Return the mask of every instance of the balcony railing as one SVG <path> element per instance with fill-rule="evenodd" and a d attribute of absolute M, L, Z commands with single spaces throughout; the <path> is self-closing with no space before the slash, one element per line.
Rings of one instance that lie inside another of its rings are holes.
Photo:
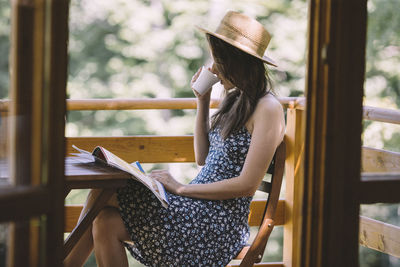
<path fill-rule="evenodd" d="M 305 98 L 284 97 L 286 98 L 278 98 L 287 111 L 287 125 L 285 139 L 287 149 L 286 153 L 285 176 L 286 181 L 285 198 L 280 200 L 277 212 L 277 225 L 282 225 L 284 229 L 283 246 L 283 261 L 279 263 L 264 263 L 256 266 L 297 266 L 298 259 L 294 252 L 293 247 L 300 245 L 300 226 L 301 208 L 299 204 L 301 197 L 296 189 L 303 177 L 303 168 L 302 161 L 304 150 L 304 135 L 303 126 L 305 118 Z M 70 148 L 72 143 L 84 149 L 90 150 L 97 145 L 103 145 L 128 161 L 138 160 L 142 162 L 154 163 L 159 162 L 194 162 L 193 145 L 193 136 L 126 136 L 122 137 L 67 137 L 67 154 L 71 152 Z M 67 100 L 67 110 L 128 110 L 151 109 L 196 109 L 196 99 L 89 99 L 87 100 Z M 359 240 L 362 245 L 400 258 L 400 227 L 360 216 L 360 229 Z M 400 153 L 367 148 L 363 148 L 362 155 L 362 180 L 372 176 L 376 179 L 391 176 L 398 178 L 400 171 Z M 400 111 L 373 107 L 364 107 L 364 119 L 396 124 L 400 124 Z M 66 207 L 66 232 L 71 231 L 74 226 L 81 207 Z M 0 134 L 3 136 L 7 134 L 6 127 L 7 122 L 9 101 L 0 100 L 0 114 L 2 121 L 0 128 Z M 260 212 L 265 202 L 258 200 L 253 202 L 249 221 L 250 225 L 256 225 L 260 219 Z M 4 158 L 7 145 L 2 137 L 3 143 L 0 143 L 0 150 L 4 152 L 0 156 Z M 216 108 L 220 100 L 212 99 L 210 108 Z M 168 144 L 176 144 L 171 147 L 166 147 L 164 141 L 168 139 Z M 129 150 L 123 148 L 129 146 Z"/>

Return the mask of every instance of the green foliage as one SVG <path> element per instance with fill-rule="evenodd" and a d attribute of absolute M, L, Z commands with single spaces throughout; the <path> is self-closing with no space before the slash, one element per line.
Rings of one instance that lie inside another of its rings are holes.
<path fill-rule="evenodd" d="M 400 35 L 398 30 L 400 27 L 400 15 L 398 11 L 400 5 L 397 0 L 370 0 L 368 3 L 368 22 L 366 56 L 367 61 L 366 68 L 366 97 L 371 100 L 375 98 L 386 99 L 390 104 L 391 109 L 400 107 L 400 74 L 399 70 L 400 54 Z M 383 103 L 385 108 L 387 103 Z"/>
<path fill-rule="evenodd" d="M 365 94 L 364 105 L 375 106 L 386 108 L 399 109 L 400 105 L 400 72 L 398 71 L 400 66 L 400 35 L 398 30 L 400 26 L 400 15 L 398 11 L 400 4 L 398 0 L 368 0 L 368 21 L 366 55 L 366 71 Z M 400 151 L 400 126 L 378 122 L 364 121 L 363 144 L 367 146 L 384 149 L 392 151 Z M 375 219 L 394 225 L 400 226 L 399 205 L 390 205 L 377 204 L 373 205 L 362 205 L 360 214 Z M 394 257 L 360 246 L 360 267 L 396 266 L 400 266 L 400 260 Z"/>
<path fill-rule="evenodd" d="M 9 38 L 10 34 L 10 6 L 7 0 L 0 0 L 0 47 L 0 99 L 8 97 L 9 79 L 9 60 L 10 42 Z"/>
<path fill-rule="evenodd" d="M 71 134 L 75 136 L 113 136 L 134 135 L 153 134 L 155 133 L 147 129 L 146 122 L 139 116 L 135 115 L 135 113 L 131 111 L 70 111 L 68 114 L 68 122 L 67 126 Z M 80 127 L 80 125 L 84 125 L 86 127 Z"/>
<path fill-rule="evenodd" d="M 204 34 L 195 28 L 197 24 L 214 30 L 227 9 L 232 9 L 244 12 L 254 16 L 266 26 L 273 36 L 268 53 L 279 62 L 280 68 L 271 68 L 273 78 L 275 82 L 275 91 L 281 96 L 301 96 L 304 92 L 306 17 L 306 1 L 254 1 L 247 3 L 238 0 L 227 2 L 193 1 L 133 1 L 120 0 L 101 4 L 90 1 L 72 1 L 70 14 L 69 73 L 68 94 L 70 98 L 133 98 L 194 97 L 189 84 L 192 76 L 200 66 L 211 60 Z M 111 133 L 135 133 L 134 128 L 138 126 L 134 117 L 142 121 L 139 133 L 166 134 L 183 134 L 192 133 L 192 128 L 183 125 L 194 118 L 194 112 L 187 110 L 181 111 L 159 111 L 160 119 L 154 117 L 154 113 L 141 113 L 140 118 L 134 115 L 128 120 L 114 124 L 112 112 L 70 112 L 68 116 L 67 135 L 107 135 Z M 158 127 L 153 127 L 148 123 L 156 119 Z M 219 97 L 218 91 L 213 97 Z"/>

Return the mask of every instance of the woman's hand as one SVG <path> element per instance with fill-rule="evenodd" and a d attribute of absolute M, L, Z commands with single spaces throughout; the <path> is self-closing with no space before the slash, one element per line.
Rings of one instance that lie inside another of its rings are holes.
<path fill-rule="evenodd" d="M 210 99 L 212 88 L 209 89 L 211 90 L 207 90 L 207 92 L 205 94 L 201 95 L 195 90 L 193 89 L 193 85 L 195 81 L 196 81 L 200 74 L 202 69 L 202 67 L 199 68 L 199 69 L 193 76 L 190 84 L 193 92 L 198 100 L 202 101 L 203 100 L 210 100 Z M 211 71 L 211 68 L 208 69 Z"/>
<path fill-rule="evenodd" d="M 185 185 L 182 184 L 175 180 L 167 170 L 153 170 L 150 174 L 149 176 L 163 184 L 167 191 L 168 191 L 174 194 L 180 195 L 182 190 L 183 189 Z"/>

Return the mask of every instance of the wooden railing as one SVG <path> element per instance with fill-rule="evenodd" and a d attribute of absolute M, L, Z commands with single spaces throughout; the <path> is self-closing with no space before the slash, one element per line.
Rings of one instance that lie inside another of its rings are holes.
<path fill-rule="evenodd" d="M 384 195 L 387 194 L 387 198 L 390 200 L 392 194 L 398 194 L 398 192 L 390 192 L 399 187 L 394 186 L 391 188 L 387 182 L 392 183 L 397 181 L 397 185 L 400 181 L 400 153 L 381 149 L 362 147 L 362 154 L 361 185 L 360 192 L 362 203 L 371 203 L 380 202 L 386 198 Z M 363 246 L 400 258 L 400 227 L 389 224 L 360 215 L 359 243 Z M 396 124 L 400 124 L 400 112 L 386 109 L 379 109 L 379 113 L 372 109 L 364 109 L 364 119 Z"/>
<path fill-rule="evenodd" d="M 361 186 L 360 190 L 361 200 L 362 203 L 374 203 L 384 201 L 386 197 L 390 201 L 392 195 L 399 192 L 392 192 L 396 187 L 391 188 L 389 183 L 400 183 L 400 153 L 375 148 L 363 147 L 362 152 Z M 400 227 L 392 225 L 365 217 L 360 215 L 359 243 L 363 246 L 400 258 Z M 400 112 L 397 110 L 378 108 L 364 107 L 364 119 L 369 120 L 395 124 L 400 124 Z"/>
<path fill-rule="evenodd" d="M 359 241 L 360 245 L 391 255 L 400 258 L 400 227 L 392 225 L 363 216 L 360 216 L 360 220 Z"/>
<path fill-rule="evenodd" d="M 287 110 L 287 133 L 285 137 L 287 145 L 287 157 L 285 169 L 286 175 L 286 199 L 281 199 L 277 208 L 276 225 L 283 225 L 284 230 L 283 261 L 276 263 L 261 263 L 256 266 L 291 266 L 292 264 L 294 242 L 297 242 L 298 228 L 298 220 L 300 212 L 300 208 L 296 200 L 299 196 L 294 196 L 297 181 L 301 178 L 301 157 L 303 142 L 301 127 L 304 116 L 303 98 L 279 98 L 281 103 Z M 193 141 L 193 136 L 127 136 L 123 137 L 67 137 L 67 153 L 72 152 L 70 145 L 74 144 L 81 148 L 91 150 L 97 145 L 102 145 L 108 148 L 129 162 L 137 160 L 144 163 L 171 162 L 194 162 Z M 67 101 L 68 110 L 124 110 L 147 109 L 196 109 L 196 99 L 134 99 L 128 100 L 102 99 L 94 100 L 71 100 Z M 252 201 L 249 222 L 249 226 L 259 226 L 266 202 L 265 199 Z M 66 231 L 71 231 L 75 224 L 82 206 L 66 206 Z M 220 100 L 211 100 L 210 108 L 216 108 Z"/>
<path fill-rule="evenodd" d="M 287 124 L 286 135 L 287 155 L 285 168 L 286 178 L 285 199 L 280 200 L 277 211 L 277 225 L 283 225 L 284 231 L 283 254 L 283 263 L 264 263 L 259 266 L 298 266 L 300 260 L 292 248 L 300 245 L 300 226 L 299 221 L 301 217 L 300 196 L 297 192 L 298 187 L 303 176 L 302 161 L 304 146 L 304 135 L 303 126 L 305 117 L 304 104 L 304 98 L 294 98 L 289 97 L 278 99 L 287 110 Z M 193 143 L 193 136 L 127 136 L 123 137 L 67 137 L 67 153 L 71 153 L 71 145 L 74 144 L 85 149 L 91 150 L 95 145 L 102 145 L 108 148 L 128 161 L 138 160 L 145 163 L 170 162 L 194 162 Z M 148 109 L 196 109 L 196 99 L 91 99 L 89 100 L 67 100 L 67 110 L 125 110 Z M 359 240 L 362 245 L 400 258 L 400 228 L 395 226 L 360 216 L 360 229 Z M 368 179 L 371 175 L 375 177 L 382 175 L 386 178 L 391 175 L 397 180 L 400 169 L 400 153 L 364 147 L 362 151 L 362 179 Z M 364 119 L 396 124 L 400 124 L 400 111 L 366 106 L 364 110 Z M 75 224 L 82 206 L 66 206 L 66 226 L 65 231 L 69 233 Z M 252 203 L 249 225 L 258 225 L 261 219 L 261 212 L 265 204 L 265 200 L 256 200 Z M 3 122 L 0 126 L 0 133 L 6 133 L 4 127 L 7 116 L 9 101 L 0 100 L 0 114 Z M 211 108 L 216 108 L 220 101 L 215 99 L 210 104 Z M 0 150 L 7 145 L 0 143 Z M 129 151 L 125 148 L 129 146 Z"/>

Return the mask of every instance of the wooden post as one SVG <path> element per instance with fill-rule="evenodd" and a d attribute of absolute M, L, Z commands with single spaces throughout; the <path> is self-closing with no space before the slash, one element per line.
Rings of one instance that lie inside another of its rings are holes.
<path fill-rule="evenodd" d="M 68 10 L 69 0 L 11 0 L 12 6 L 11 99 L 8 104 L 10 117 L 10 142 L 10 176 L 16 187 L 1 194 L 0 206 L 9 203 L 14 198 L 18 196 L 17 201 L 12 203 L 22 208 L 4 214 L 2 219 L 13 223 L 10 233 L 9 266 L 62 266 L 63 232 L 64 176 L 64 134 L 65 102 L 67 70 Z M 36 195 L 32 202 L 25 197 L 18 197 L 23 192 L 32 190 Z M 4 102 L 0 107 L 3 113 Z"/>
<path fill-rule="evenodd" d="M 32 139 L 25 134 L 32 132 L 32 115 L 33 75 L 34 69 L 33 65 L 34 49 L 34 45 L 32 41 L 34 37 L 34 1 L 11 1 L 12 7 L 12 11 L 11 64 L 12 71 L 11 76 L 11 90 L 10 94 L 12 101 L 10 107 L 10 112 L 12 120 L 10 120 L 10 171 L 11 182 L 18 186 L 23 186 L 30 185 L 31 181 L 31 156 Z M 30 253 L 30 233 L 29 219 L 13 222 L 10 233 L 10 246 L 8 266 L 30 266 L 30 261 L 29 257 Z"/>
<path fill-rule="evenodd" d="M 286 135 L 287 153 L 285 169 L 286 185 L 285 200 L 286 204 L 285 211 L 284 237 L 283 250 L 283 261 L 285 266 L 290 267 L 295 267 L 299 266 L 299 253 L 295 248 L 300 245 L 300 231 L 301 227 L 300 223 L 302 194 L 303 174 L 303 165 L 302 158 L 304 147 L 304 131 L 303 127 L 304 121 L 304 110 L 292 107 L 287 109 L 287 122 Z"/>
<path fill-rule="evenodd" d="M 47 214 L 46 229 L 46 245 L 45 249 L 47 252 L 45 266 L 62 266 L 63 254 L 64 203 L 65 183 L 64 175 L 65 153 L 65 133 L 66 97 L 66 89 L 68 73 L 68 42 L 69 30 L 68 26 L 69 8 L 69 0 L 48 0 L 47 20 L 49 23 L 46 34 L 49 38 L 50 44 L 47 50 L 48 52 L 44 62 L 44 83 L 47 94 L 44 98 L 44 105 L 47 109 L 44 110 L 44 125 L 48 127 L 44 130 L 44 136 L 46 139 L 43 144 L 43 149 L 48 156 L 43 167 L 44 176 L 46 180 L 42 182 L 47 184 L 48 188 L 51 189 L 50 193 L 52 201 L 51 211 Z"/>
<path fill-rule="evenodd" d="M 309 41 L 306 90 L 307 100 L 304 164 L 303 211 L 301 218 L 302 222 L 302 244 L 295 249 L 301 251 L 301 267 L 321 267 L 358 266 L 359 201 L 358 196 L 360 188 L 361 136 L 362 128 L 362 102 L 365 67 L 365 54 L 367 11 L 367 1 L 363 0 L 348 1 L 344 0 L 309 0 Z"/>
<path fill-rule="evenodd" d="M 0 109 L 0 159 L 7 159 L 8 157 L 9 150 L 8 148 L 9 144 L 9 140 L 8 129 L 9 129 L 8 122 L 9 120 L 8 111 L 1 111 Z"/>

